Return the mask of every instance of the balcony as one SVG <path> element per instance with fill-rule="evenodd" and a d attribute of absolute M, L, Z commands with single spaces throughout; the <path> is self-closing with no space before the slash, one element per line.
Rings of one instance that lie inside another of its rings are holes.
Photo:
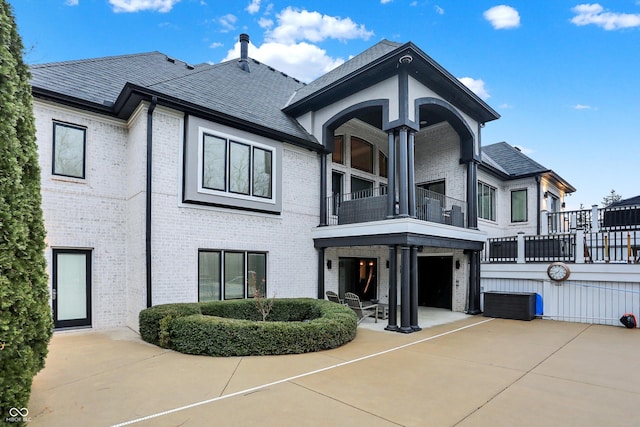
<path fill-rule="evenodd" d="M 338 194 L 328 197 L 327 208 L 327 225 L 345 225 L 392 219 L 388 215 L 388 196 L 386 187 L 380 188 L 370 189 L 347 194 Z M 415 219 L 457 227 L 466 228 L 466 222 L 467 202 L 417 187 L 416 190 Z M 396 201 L 395 216 L 397 217 L 399 213 L 398 203 Z"/>
<path fill-rule="evenodd" d="M 417 187 L 414 208 L 409 210 L 413 215 L 401 216 L 398 202 L 396 200 L 394 216 L 388 216 L 388 196 L 386 187 L 382 187 L 343 195 L 336 194 L 327 200 L 326 224 L 313 230 L 314 245 L 318 248 L 349 246 L 391 245 L 421 246 L 478 251 L 482 249 L 486 240 L 486 233 L 475 229 L 467 228 L 466 214 L 468 207 L 466 202 Z"/>

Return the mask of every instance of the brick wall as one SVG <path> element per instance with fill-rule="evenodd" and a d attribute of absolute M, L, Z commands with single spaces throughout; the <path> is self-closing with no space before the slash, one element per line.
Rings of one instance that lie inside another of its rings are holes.
<path fill-rule="evenodd" d="M 52 248 L 92 249 L 92 306 L 93 326 L 99 328 L 119 326 L 126 324 L 126 254 L 127 250 L 126 239 L 127 212 L 126 205 L 126 174 L 124 170 L 126 163 L 126 150 L 128 131 L 125 122 L 97 117 L 35 100 L 34 108 L 41 174 L 43 212 L 47 231 L 47 245 L 46 254 L 51 288 Z M 53 120 L 86 127 L 86 179 L 77 179 L 52 175 Z"/>

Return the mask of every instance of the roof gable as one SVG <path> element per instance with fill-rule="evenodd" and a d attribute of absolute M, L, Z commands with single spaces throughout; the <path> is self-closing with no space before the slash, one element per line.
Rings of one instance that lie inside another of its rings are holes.
<path fill-rule="evenodd" d="M 370 48 L 355 56 L 341 65 L 321 76 L 296 92 L 287 105 L 293 105 L 317 93 L 338 82 L 366 66 L 370 65 L 402 45 L 400 43 L 392 42 L 387 40 L 383 40 Z"/>
<path fill-rule="evenodd" d="M 490 107 L 456 78 L 411 42 L 403 44 L 383 40 L 380 42 L 309 84 L 294 95 L 284 110 L 293 115 L 300 115 L 308 111 L 316 110 L 399 73 L 399 63 L 406 67 L 412 77 L 416 79 L 477 121 L 483 123 L 500 118 L 499 114 Z"/>

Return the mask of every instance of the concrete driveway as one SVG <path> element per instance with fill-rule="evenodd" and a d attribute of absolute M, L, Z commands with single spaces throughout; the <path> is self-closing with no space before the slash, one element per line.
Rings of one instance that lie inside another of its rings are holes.
<path fill-rule="evenodd" d="M 531 322 L 467 316 L 458 321 L 429 327 L 408 336 L 360 326 L 355 341 L 334 350 L 300 355 L 220 358 L 185 355 L 146 344 L 130 329 L 55 333 L 45 368 L 34 379 L 29 409 L 30 427 L 135 425 L 147 426 L 531 426 L 640 426 L 640 329 L 537 320 Z"/>

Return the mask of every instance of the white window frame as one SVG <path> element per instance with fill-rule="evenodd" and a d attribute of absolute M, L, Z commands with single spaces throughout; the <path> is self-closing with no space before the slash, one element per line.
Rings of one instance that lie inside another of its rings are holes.
<path fill-rule="evenodd" d="M 225 133 L 202 127 L 198 127 L 198 191 L 199 193 L 265 203 L 275 204 L 277 197 L 277 188 L 276 184 L 278 179 L 277 174 L 277 153 L 274 147 Z M 203 183 L 204 155 L 204 135 L 208 135 L 226 140 L 225 179 L 225 190 L 216 190 L 204 187 Z M 230 142 L 234 142 L 250 146 L 249 176 L 250 195 L 236 193 L 231 191 L 228 184 L 229 176 L 228 177 Z M 258 148 L 271 153 L 271 197 L 256 196 L 252 195 L 253 191 L 253 164 L 254 148 Z"/>

